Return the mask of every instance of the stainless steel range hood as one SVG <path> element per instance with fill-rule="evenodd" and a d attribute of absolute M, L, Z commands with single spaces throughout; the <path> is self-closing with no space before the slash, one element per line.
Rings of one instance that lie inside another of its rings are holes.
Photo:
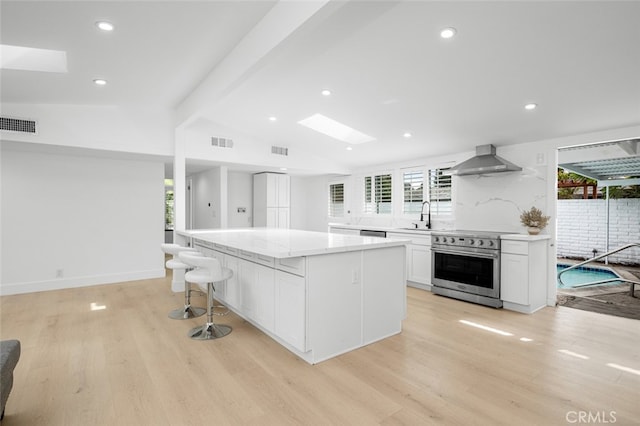
<path fill-rule="evenodd" d="M 476 156 L 473 157 L 451 168 L 447 173 L 453 175 L 473 175 L 489 173 L 509 172 L 522 170 L 522 168 L 496 155 L 496 146 L 489 144 L 487 145 L 481 145 L 476 147 Z"/>

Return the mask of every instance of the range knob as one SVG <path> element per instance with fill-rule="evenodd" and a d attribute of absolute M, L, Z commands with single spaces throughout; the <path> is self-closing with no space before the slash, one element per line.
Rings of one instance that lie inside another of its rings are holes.
<path fill-rule="evenodd" d="M 480 246 L 484 245 L 484 240 L 479 240 L 478 243 L 479 247 Z"/>
<path fill-rule="evenodd" d="M 490 240 L 489 242 L 489 246 L 494 246 L 494 241 Z"/>
<path fill-rule="evenodd" d="M 472 239 L 470 239 L 469 242 L 470 245 L 474 245 L 475 241 Z"/>
<path fill-rule="evenodd" d="M 435 236 L 434 239 L 435 242 L 439 242 L 439 237 L 437 236 Z"/>
<path fill-rule="evenodd" d="M 452 243 L 456 243 L 456 241 L 457 241 L 455 237 L 452 237 L 450 241 Z"/>

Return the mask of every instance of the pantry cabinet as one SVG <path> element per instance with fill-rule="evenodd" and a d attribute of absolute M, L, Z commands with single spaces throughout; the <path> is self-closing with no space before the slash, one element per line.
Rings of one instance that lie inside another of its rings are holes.
<path fill-rule="evenodd" d="M 290 176 L 284 174 L 270 173 L 259 173 L 254 175 L 253 180 L 253 227 L 289 228 L 290 224 Z"/>

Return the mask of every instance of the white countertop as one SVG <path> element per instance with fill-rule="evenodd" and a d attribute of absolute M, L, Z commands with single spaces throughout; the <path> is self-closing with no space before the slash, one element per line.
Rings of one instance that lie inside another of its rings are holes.
<path fill-rule="evenodd" d="M 289 229 L 263 228 L 235 228 L 233 229 L 207 229 L 176 231 L 179 235 L 195 238 L 223 246 L 246 251 L 276 258 L 285 258 L 343 252 L 407 245 L 411 240 L 393 239 L 387 239 L 375 237 L 364 237 L 353 235 L 336 234 Z"/>
<path fill-rule="evenodd" d="M 424 228 L 417 229 L 411 228 L 395 228 L 386 226 L 364 225 L 360 225 L 337 223 L 329 223 L 328 225 L 329 227 L 346 229 L 365 230 L 377 230 L 396 233 L 402 233 L 416 235 L 430 235 L 432 230 Z"/>
<path fill-rule="evenodd" d="M 501 241 L 502 240 L 527 241 L 533 241 L 546 240 L 551 238 L 551 235 L 541 234 L 536 235 L 520 234 L 504 234 L 500 236 Z"/>

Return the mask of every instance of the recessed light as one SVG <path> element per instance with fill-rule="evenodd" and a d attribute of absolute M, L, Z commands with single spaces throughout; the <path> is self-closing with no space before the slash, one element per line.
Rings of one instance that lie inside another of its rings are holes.
<path fill-rule="evenodd" d="M 282 171 L 286 171 L 289 170 L 285 167 L 281 167 L 280 170 Z"/>
<path fill-rule="evenodd" d="M 114 26 L 112 23 L 105 21 L 99 21 L 95 23 L 96 27 L 101 30 L 107 32 L 113 31 L 114 30 Z"/>
<path fill-rule="evenodd" d="M 345 149 L 350 151 L 354 149 L 351 147 L 348 147 Z"/>
<path fill-rule="evenodd" d="M 321 91 L 321 94 L 324 96 L 329 96 L 333 93 L 330 90 L 326 89 L 325 89 Z"/>
<path fill-rule="evenodd" d="M 277 117 L 273 116 L 271 116 L 270 115 L 269 120 L 273 122 L 277 121 Z"/>
<path fill-rule="evenodd" d="M 456 32 L 456 29 L 452 27 L 450 27 L 442 30 L 440 33 L 441 38 L 448 39 L 449 39 L 455 36 Z"/>
<path fill-rule="evenodd" d="M 99 86 L 103 86 L 107 84 L 107 81 L 104 79 L 95 79 L 93 80 L 94 84 L 95 84 Z"/>
<path fill-rule="evenodd" d="M 403 137 L 408 139 L 412 137 L 412 134 L 409 132 L 405 132 L 403 135 Z"/>
<path fill-rule="evenodd" d="M 535 103 L 529 103 L 524 106 L 524 108 L 527 110 L 533 110 L 537 108 L 537 104 Z"/>

